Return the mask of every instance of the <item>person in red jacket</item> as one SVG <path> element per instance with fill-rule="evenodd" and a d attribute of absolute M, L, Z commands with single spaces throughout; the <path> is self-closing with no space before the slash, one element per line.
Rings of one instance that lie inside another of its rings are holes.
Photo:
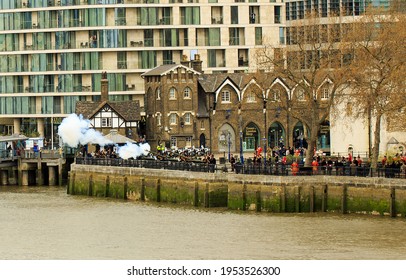
<path fill-rule="evenodd" d="M 297 175 L 299 168 L 299 166 L 297 161 L 298 160 L 294 161 L 293 162 L 291 165 L 292 174 L 295 176 Z"/>
<path fill-rule="evenodd" d="M 318 167 L 319 165 L 316 159 L 317 158 L 314 158 L 312 164 L 311 164 L 313 168 L 312 167 L 313 171 L 313 175 L 316 175 L 318 171 Z"/>

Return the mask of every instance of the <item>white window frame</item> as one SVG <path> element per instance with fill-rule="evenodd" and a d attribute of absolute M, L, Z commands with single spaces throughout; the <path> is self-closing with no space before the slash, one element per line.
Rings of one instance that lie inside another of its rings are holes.
<path fill-rule="evenodd" d="M 305 101 L 305 91 L 302 89 L 298 89 L 296 95 L 298 101 Z"/>
<path fill-rule="evenodd" d="M 183 92 L 184 94 L 184 98 L 186 99 L 190 99 L 191 97 L 191 91 L 190 87 L 186 87 Z"/>
<path fill-rule="evenodd" d="M 326 100 L 330 98 L 330 89 L 328 87 L 324 87 L 323 89 L 322 87 L 321 94 L 321 98 L 322 100 Z"/>
<path fill-rule="evenodd" d="M 231 99 L 230 92 L 231 91 L 225 90 L 223 91 L 222 91 L 221 95 L 221 99 L 222 103 L 231 103 Z"/>
<path fill-rule="evenodd" d="M 186 148 L 190 148 L 192 145 L 192 136 L 186 136 L 185 139 L 185 146 Z"/>
<path fill-rule="evenodd" d="M 157 88 L 156 93 L 157 98 L 155 99 L 160 100 L 161 98 L 161 93 L 160 88 Z"/>
<path fill-rule="evenodd" d="M 184 116 L 184 120 L 185 124 L 191 124 L 191 113 L 187 112 L 189 113 L 185 113 Z"/>
<path fill-rule="evenodd" d="M 254 93 L 252 92 L 248 92 L 247 95 L 247 102 L 250 103 L 255 103 L 256 101 L 256 97 Z"/>
<path fill-rule="evenodd" d="M 159 113 L 157 116 L 157 126 L 161 126 L 161 123 L 162 117 Z"/>
<path fill-rule="evenodd" d="M 169 117 L 169 124 L 172 125 L 176 125 L 177 123 L 177 114 L 173 113 L 171 113 Z"/>
<path fill-rule="evenodd" d="M 176 92 L 177 94 L 176 88 L 172 87 L 171 87 L 169 91 L 169 99 L 172 100 L 176 100 Z"/>
<path fill-rule="evenodd" d="M 111 127 L 112 123 L 112 119 L 107 117 L 103 117 L 102 119 L 101 117 L 101 127 Z"/>
<path fill-rule="evenodd" d="M 171 147 L 172 148 L 178 147 L 177 146 L 177 137 L 173 136 L 172 135 L 170 139 Z"/>
<path fill-rule="evenodd" d="M 278 102 L 282 101 L 281 100 L 281 91 L 279 89 L 275 89 L 274 91 L 273 89 L 273 101 Z"/>

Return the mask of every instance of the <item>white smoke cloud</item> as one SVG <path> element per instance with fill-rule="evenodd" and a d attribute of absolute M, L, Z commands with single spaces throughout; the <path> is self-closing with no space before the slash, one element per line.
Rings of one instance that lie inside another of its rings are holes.
<path fill-rule="evenodd" d="M 89 127 L 90 120 L 84 119 L 82 115 L 78 116 L 76 114 L 72 114 L 65 118 L 64 118 L 58 128 L 58 133 L 64 143 L 70 147 L 76 148 L 79 144 L 83 145 L 90 144 L 98 144 L 103 147 L 103 146 L 111 144 L 117 144 L 106 138 L 99 132 Z M 117 152 L 120 157 L 124 159 L 132 158 L 136 158 L 140 156 L 145 156 L 149 154 L 150 150 L 150 145 L 147 143 L 133 143 L 127 142 L 126 145 L 119 147 Z"/>
<path fill-rule="evenodd" d="M 72 114 L 65 118 L 64 118 L 58 128 L 58 134 L 62 139 L 64 143 L 71 147 L 77 147 L 79 144 L 84 145 L 91 143 L 94 144 L 98 144 L 102 146 L 114 143 L 110 140 L 106 139 L 100 132 L 93 129 L 89 127 L 90 120 L 84 119 L 82 115 L 78 116 L 76 114 Z"/>
<path fill-rule="evenodd" d="M 147 143 L 131 143 L 127 142 L 126 145 L 122 146 L 118 148 L 118 154 L 121 158 L 126 159 L 132 158 L 136 158 L 143 155 L 145 156 L 149 154 L 150 150 L 150 145 Z"/>

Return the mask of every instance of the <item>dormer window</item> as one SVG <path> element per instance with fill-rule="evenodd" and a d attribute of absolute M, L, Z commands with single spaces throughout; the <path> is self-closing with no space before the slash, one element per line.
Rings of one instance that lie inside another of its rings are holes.
<path fill-rule="evenodd" d="M 330 91 L 328 87 L 324 87 L 321 91 L 321 99 L 324 100 L 329 99 Z"/>
<path fill-rule="evenodd" d="M 279 89 L 275 89 L 274 91 L 273 89 L 273 100 L 277 102 L 281 101 L 281 93 Z"/>
<path fill-rule="evenodd" d="M 253 92 L 249 92 L 247 95 L 247 102 L 250 103 L 254 103 L 256 100 L 255 94 Z"/>
<path fill-rule="evenodd" d="M 230 96 L 230 92 L 228 90 L 224 90 L 223 92 L 222 90 L 221 99 L 222 103 L 230 103 L 231 101 Z"/>
<path fill-rule="evenodd" d="M 305 99 L 305 93 L 303 89 L 299 89 L 298 88 L 297 93 L 296 95 L 298 100 L 300 101 L 304 101 Z"/>

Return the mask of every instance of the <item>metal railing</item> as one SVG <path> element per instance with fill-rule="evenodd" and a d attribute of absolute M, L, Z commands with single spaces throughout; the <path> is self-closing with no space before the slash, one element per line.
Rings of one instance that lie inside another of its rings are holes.
<path fill-rule="evenodd" d="M 296 169 L 292 169 L 290 165 L 278 164 L 263 164 L 259 165 L 253 163 L 237 164 L 234 165 L 233 171 L 237 174 L 267 175 L 284 176 L 345 176 L 370 177 L 402 178 L 406 179 L 406 172 L 399 167 L 379 167 L 374 169 L 367 166 L 350 166 L 310 167 L 300 166 Z M 161 169 L 185 171 L 204 172 L 228 172 L 232 170 L 230 164 L 208 164 L 201 161 L 156 160 L 152 159 L 129 159 L 125 160 L 120 158 L 104 158 L 82 157 L 75 157 L 75 164 L 107 166 L 136 167 L 141 168 Z"/>

